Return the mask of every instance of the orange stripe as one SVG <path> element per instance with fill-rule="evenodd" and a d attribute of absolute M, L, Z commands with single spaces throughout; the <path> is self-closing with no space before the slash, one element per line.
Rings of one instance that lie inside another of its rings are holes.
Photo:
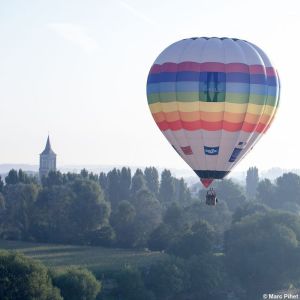
<path fill-rule="evenodd" d="M 225 112 L 224 115 L 224 120 L 228 121 L 229 122 L 237 122 L 235 123 L 243 122 L 245 118 L 246 114 L 247 113 L 237 113 Z"/>
<path fill-rule="evenodd" d="M 216 122 L 196 121 L 192 122 L 188 122 L 177 120 L 178 121 L 170 122 L 163 121 L 161 122 L 157 122 L 158 127 L 163 131 L 170 129 L 175 131 L 180 129 L 193 130 L 197 130 L 201 129 L 211 131 L 215 131 L 223 129 L 227 131 L 234 132 L 242 130 L 246 132 L 257 132 L 262 133 L 266 128 L 266 124 L 258 123 L 260 124 L 253 124 L 245 122 L 235 123 L 224 121 Z"/>
<path fill-rule="evenodd" d="M 273 116 L 267 115 L 262 115 L 261 119 L 259 121 L 260 123 L 267 124 L 271 121 L 269 120 L 272 120 Z"/>
<path fill-rule="evenodd" d="M 222 115 L 225 113 L 221 112 L 204 112 L 199 114 L 197 114 L 201 116 L 201 120 L 203 120 L 209 122 L 217 122 L 222 121 L 224 116 Z M 192 121 L 194 120 L 189 120 Z M 188 119 L 187 121 L 189 121 Z"/>

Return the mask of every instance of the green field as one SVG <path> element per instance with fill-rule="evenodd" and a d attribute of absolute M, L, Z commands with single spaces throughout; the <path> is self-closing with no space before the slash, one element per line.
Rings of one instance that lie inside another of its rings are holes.
<path fill-rule="evenodd" d="M 159 252 L 153 252 L 141 250 L 128 250 L 111 248 L 80 246 L 69 245 L 47 244 L 14 241 L 0 240 L 0 250 L 15 250 L 23 253 L 27 256 L 39 260 L 47 266 L 59 270 L 71 265 L 74 266 L 83 266 L 97 273 L 109 271 L 114 271 L 129 265 L 137 267 L 148 265 L 164 257 L 165 255 Z"/>

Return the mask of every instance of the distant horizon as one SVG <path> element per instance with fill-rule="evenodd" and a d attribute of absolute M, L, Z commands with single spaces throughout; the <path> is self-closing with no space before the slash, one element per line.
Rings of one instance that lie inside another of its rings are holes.
<path fill-rule="evenodd" d="M 153 167 L 157 168 L 160 172 L 164 169 L 167 169 L 176 174 L 182 174 L 178 176 L 187 177 L 193 177 L 197 178 L 194 172 L 188 166 L 185 168 L 176 168 L 168 166 L 142 165 L 114 164 L 67 164 L 63 165 L 59 165 L 57 168 L 57 171 L 68 172 L 68 171 L 79 172 L 83 169 L 85 169 L 91 172 L 100 172 L 102 171 L 107 172 L 113 168 L 117 168 L 128 167 L 134 170 L 139 168 L 143 169 L 147 167 Z M 0 165 L 0 174 L 7 173 L 13 168 L 20 169 L 24 171 L 34 172 L 38 173 L 39 164 L 13 163 L 5 163 Z M 291 172 L 300 173 L 300 168 L 282 168 L 278 166 L 266 169 L 263 169 L 256 165 L 251 167 L 257 167 L 260 175 L 270 173 L 282 173 Z M 232 177 L 241 176 L 241 174 L 246 175 L 248 168 L 243 170 L 238 170 L 234 169 L 228 176 L 228 178 Z M 26 167 L 30 169 L 27 169 L 21 167 Z"/>
<path fill-rule="evenodd" d="M 70 167 L 75 167 L 88 166 L 92 167 L 103 166 L 111 167 L 115 166 L 122 167 L 132 167 L 136 168 L 142 167 L 142 168 L 146 167 L 150 167 L 152 166 L 161 169 L 166 168 L 184 170 L 190 170 L 193 172 L 187 164 L 186 168 L 182 168 L 164 165 L 159 166 L 150 164 L 145 165 L 129 164 L 125 164 L 101 163 L 70 163 L 66 164 L 62 164 L 57 167 L 57 169 L 61 168 Z M 0 163 L 0 167 L 3 166 L 16 165 L 33 166 L 38 167 L 40 163 L 26 163 L 10 162 L 8 163 Z M 299 170 L 300 170 L 300 166 L 298 169 L 297 167 L 293 168 L 285 168 L 278 166 L 276 166 L 268 168 L 261 168 L 260 169 L 258 165 L 253 165 L 248 167 L 257 167 L 258 169 L 265 170 L 277 169 L 288 170 L 292 169 Z M 243 170 L 239 170 L 235 169 L 231 172 L 235 171 L 239 172 Z M 248 171 L 248 168 L 244 169 L 244 170 Z"/>

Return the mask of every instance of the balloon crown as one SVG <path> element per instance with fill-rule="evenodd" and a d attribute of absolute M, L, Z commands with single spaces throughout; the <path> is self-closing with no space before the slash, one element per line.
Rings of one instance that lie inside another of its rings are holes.
<path fill-rule="evenodd" d="M 222 37 L 221 38 L 217 37 L 191 37 L 193 38 L 189 38 L 187 39 L 197 40 L 195 39 L 200 39 L 200 38 L 208 40 L 211 39 L 215 38 L 218 39 L 222 40 L 229 39 L 234 40 L 232 41 L 237 41 L 241 40 L 244 41 L 246 40 L 236 38 Z M 186 40 L 185 38 L 184 40 Z"/>

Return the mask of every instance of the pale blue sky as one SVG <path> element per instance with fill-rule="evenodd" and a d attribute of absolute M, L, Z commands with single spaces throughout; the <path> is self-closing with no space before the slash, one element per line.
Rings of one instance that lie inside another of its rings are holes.
<path fill-rule="evenodd" d="M 300 14 L 300 5 L 298 0 L 276 1 L 208 0 L 204 1 L 190 0 L 181 1 L 167 0 L 140 1 L 134 0 L 115 1 L 94 0 L 80 1 L 68 0 L 29 1 L 0 0 L 0 127 L 0 163 L 22 163 L 37 164 L 39 154 L 44 146 L 49 131 L 54 150 L 58 153 L 58 164 L 100 164 L 151 165 L 184 168 L 185 164 L 169 145 L 157 128 L 148 109 L 145 90 L 148 71 L 158 54 L 171 43 L 181 39 L 196 36 L 224 36 L 241 38 L 254 43 L 265 50 L 279 71 L 282 87 L 280 110 L 272 127 L 268 133 L 237 168 L 242 170 L 254 164 L 263 169 L 278 166 L 285 168 L 300 168 L 299 110 L 300 106 L 299 92 Z"/>

